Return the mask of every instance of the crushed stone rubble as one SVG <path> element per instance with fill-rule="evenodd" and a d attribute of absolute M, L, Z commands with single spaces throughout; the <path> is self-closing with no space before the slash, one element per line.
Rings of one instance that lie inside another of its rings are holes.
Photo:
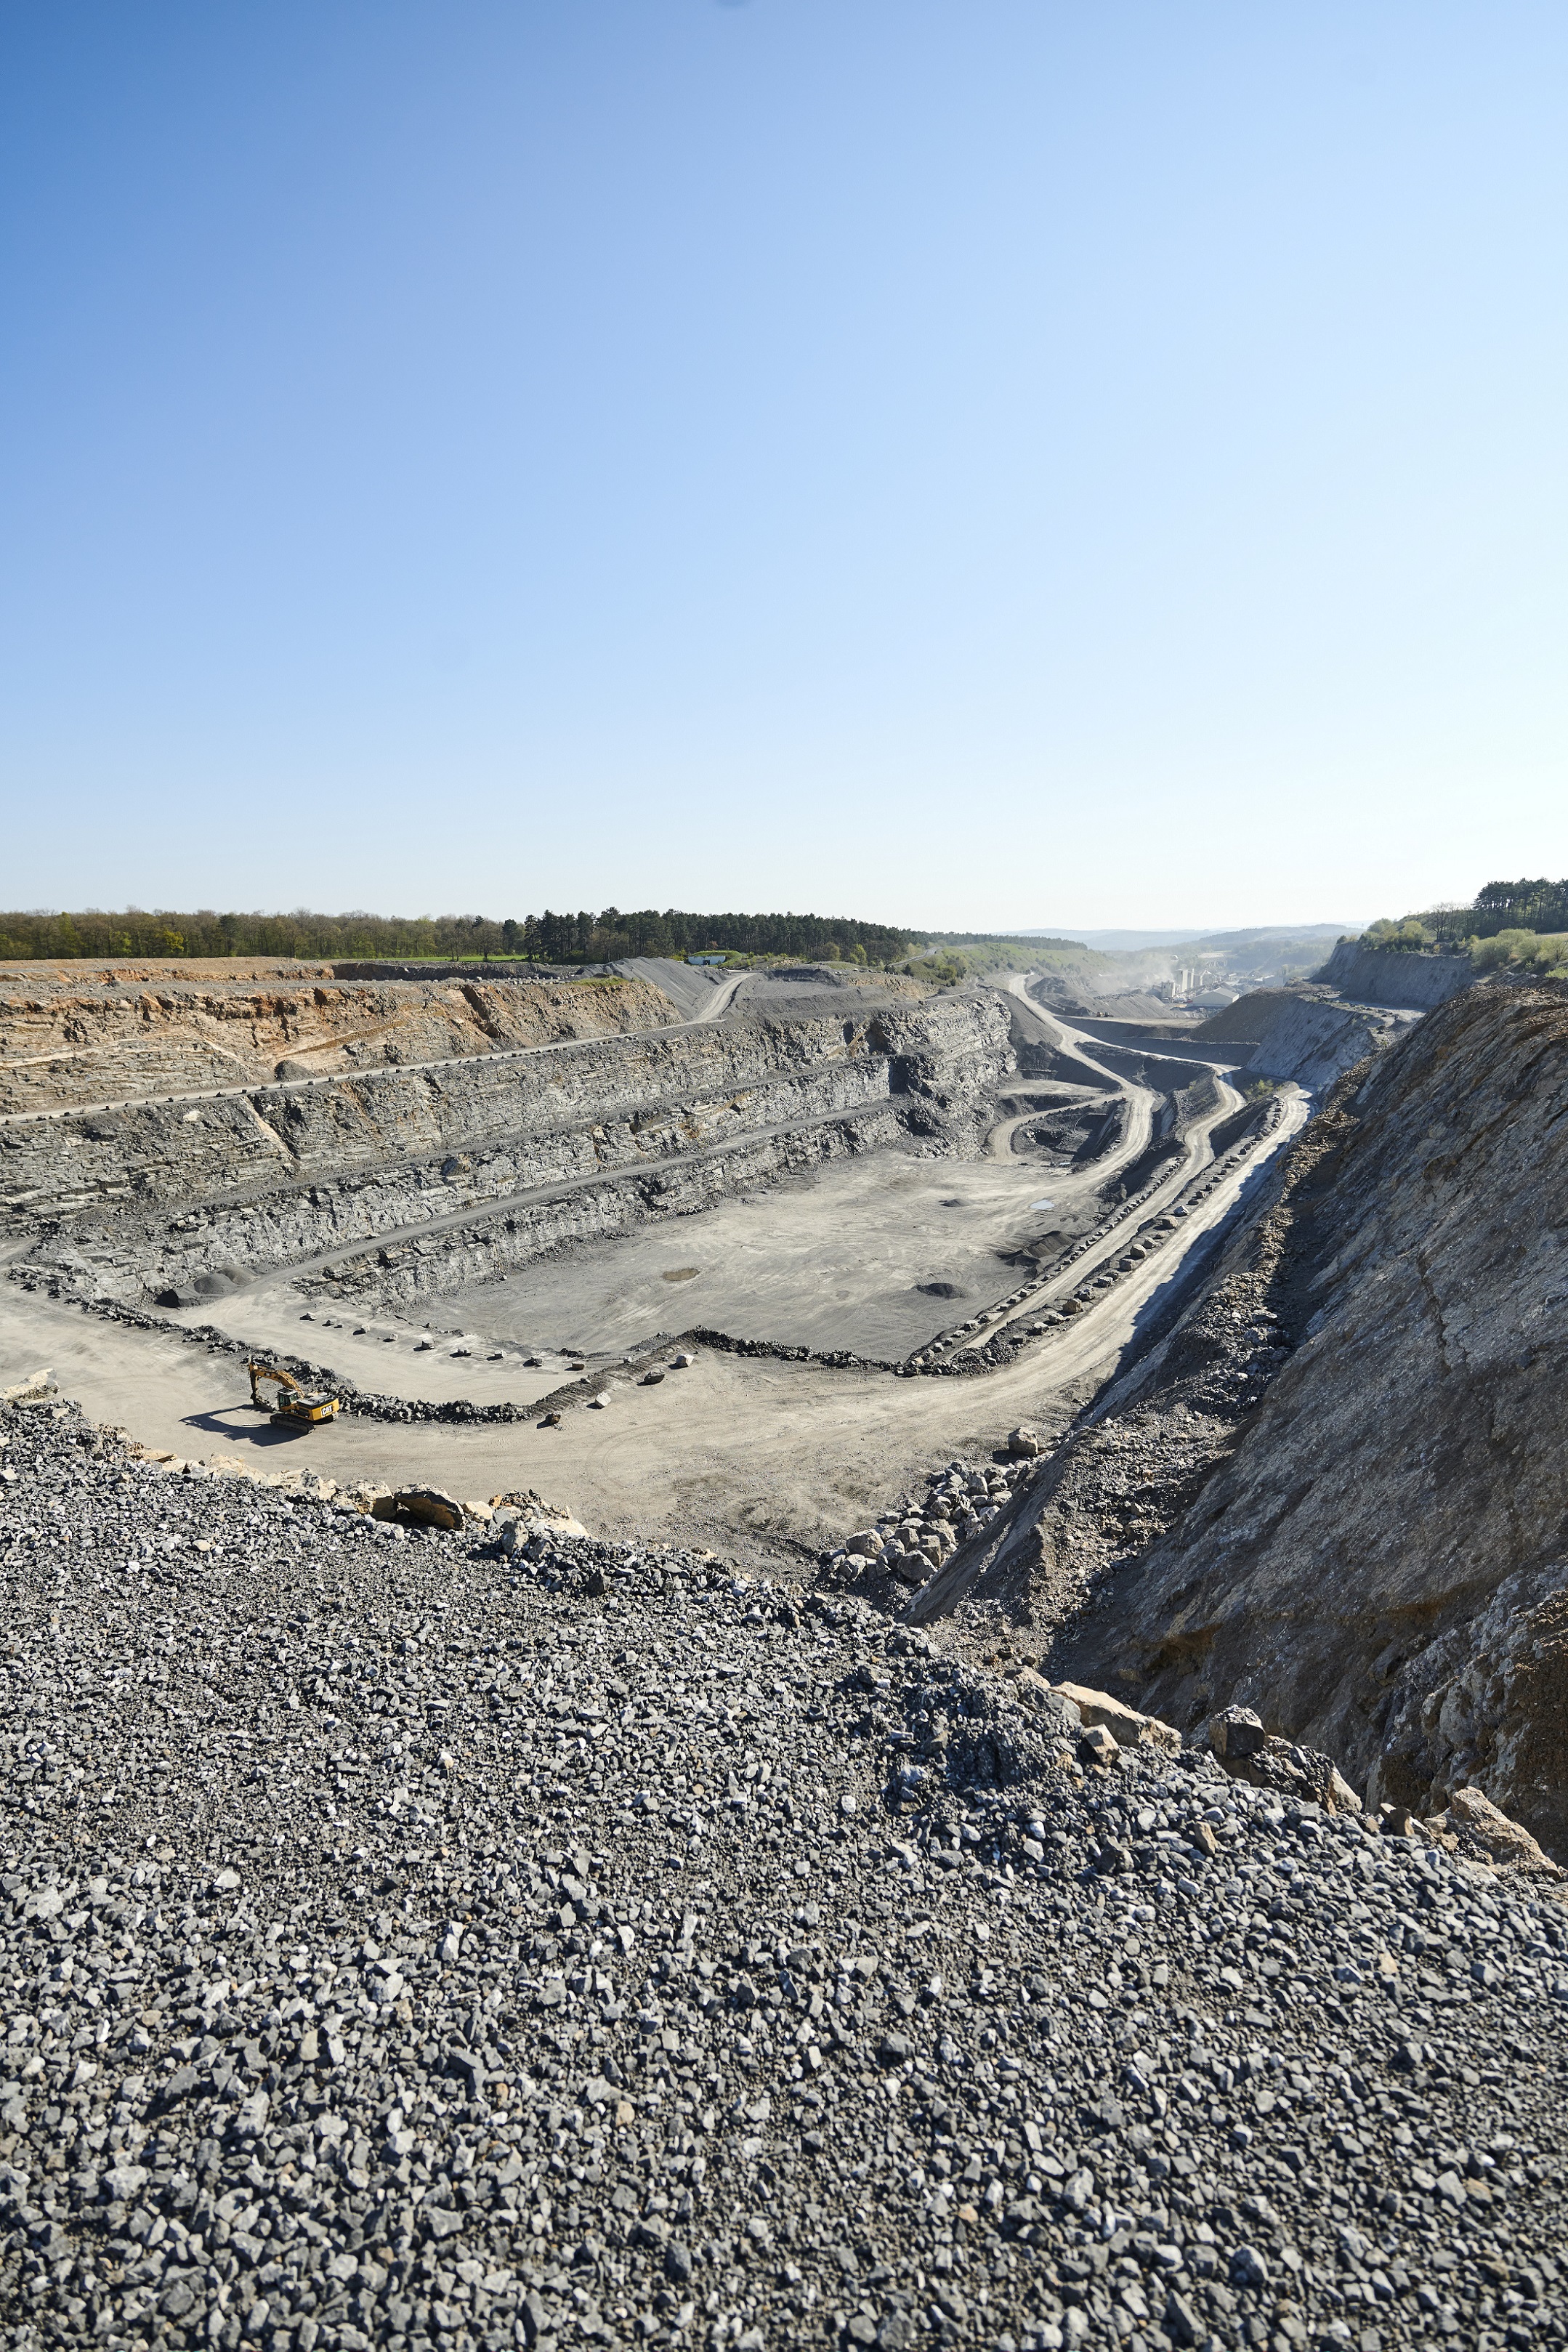
<path fill-rule="evenodd" d="M 1009 1463 L 984 1462 L 960 1457 L 928 1474 L 924 1496 L 910 1493 L 879 1515 L 875 1523 L 850 1535 L 843 1544 L 820 1556 L 826 1574 L 842 1582 L 867 1581 L 871 1570 L 907 1587 L 921 1587 L 966 1542 L 973 1541 L 997 1518 L 1027 1480 L 1040 1442 L 1026 1425 L 1014 1433 L 1013 1444 L 1021 1458 Z"/>
<path fill-rule="evenodd" d="M 0 1549 L 8 1606 L 0 1927 L 0 2305 L 9 2345 L 257 2347 L 259 2352 L 605 2347 L 1526 2347 L 1568 2339 L 1563 2178 L 1568 1911 L 1543 1878 L 1251 1784 L 1112 1703 L 964 1662 L 847 1596 L 746 1583 L 707 1556 L 563 1537 L 510 1557 L 487 1528 L 409 1528 L 265 1487 L 162 1472 L 57 1400 L 1 1407 Z"/>

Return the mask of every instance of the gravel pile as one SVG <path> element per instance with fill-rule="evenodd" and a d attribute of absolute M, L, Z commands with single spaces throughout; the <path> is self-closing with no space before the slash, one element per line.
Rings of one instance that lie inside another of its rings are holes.
<path fill-rule="evenodd" d="M 7 1596 L 0 2095 L 0 2300 L 9 2343 L 317 2347 L 877 2345 L 1052 2352 L 1063 2346 L 1526 2346 L 1568 2335 L 1563 2208 L 1564 1912 L 1551 1888 L 1233 1784 L 1211 1758 L 1128 1748 L 1103 1769 L 1083 1762 L 1069 1710 L 1029 1683 L 944 1656 L 853 1601 L 744 1584 L 698 1555 L 575 1541 L 524 1566 L 456 1533 L 408 1533 L 332 1507 L 135 1462 L 65 1405 L 1 1412 L 0 1544 Z"/>

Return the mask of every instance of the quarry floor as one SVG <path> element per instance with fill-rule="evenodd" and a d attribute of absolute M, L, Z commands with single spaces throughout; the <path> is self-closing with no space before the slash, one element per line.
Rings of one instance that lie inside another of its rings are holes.
<path fill-rule="evenodd" d="M 652 1387 L 616 1383 L 605 1411 L 567 1411 L 559 1427 L 390 1423 L 349 1415 L 300 1437 L 278 1433 L 251 1411 L 243 1363 L 177 1335 L 136 1331 L 0 1281 L 0 1385 L 46 1366 L 90 1416 L 185 1457 L 236 1456 L 267 1468 L 309 1466 L 337 1481 L 429 1482 L 470 1497 L 530 1486 L 605 1535 L 708 1543 L 753 1564 L 803 1559 L 886 1505 L 942 1460 L 993 1451 L 1021 1419 L 1059 1432 L 1161 1314 L 1208 1237 L 1307 1118 L 1310 1104 L 1295 1097 L 1278 1132 L 1191 1212 L 1177 1235 L 1074 1321 L 1047 1332 L 1003 1370 L 963 1377 L 912 1378 L 699 1351 L 695 1364 Z M 881 1157 L 789 1183 L 582 1255 L 572 1272 L 545 1265 L 529 1278 L 531 1328 L 546 1320 L 536 1283 L 560 1283 L 553 1296 L 604 1342 L 648 1324 L 645 1300 L 669 1292 L 663 1328 L 731 1325 L 751 1283 L 749 1318 L 781 1341 L 795 1328 L 839 1346 L 846 1303 L 871 1318 L 896 1275 L 974 1283 L 982 1265 L 994 1265 L 993 1297 L 1017 1279 L 990 1251 L 1029 1229 L 1029 1203 L 1043 1197 L 1038 1163 L 1016 1170 L 991 1160 L 919 1162 Z M 228 1310 L 237 1335 L 259 1347 L 289 1347 L 382 1393 L 529 1405 L 564 1377 L 561 1355 L 529 1371 L 514 1349 L 456 1359 L 446 1346 L 418 1356 L 379 1337 L 392 1318 L 366 1318 L 363 1334 L 301 1322 L 299 1303 L 251 1294 Z M 928 1331 L 970 1302 L 921 1300 Z M 661 1274 L 691 1265 L 711 1269 L 685 1283 L 664 1286 Z M 966 1204 L 963 1227 L 943 1223 L 958 1200 Z M 848 1245 L 851 1210 L 861 1258 Z"/>
<path fill-rule="evenodd" d="M 795 1181 L 718 1203 L 697 1216 L 662 1222 L 453 1297 L 452 1307 L 475 1328 L 499 1338 L 603 1352 L 623 1350 L 658 1332 L 700 1325 L 745 1338 L 899 1359 L 926 1342 L 935 1331 L 990 1303 L 1018 1278 L 1009 1260 L 1046 1228 L 1060 1229 L 1089 1189 L 1087 1180 L 1027 1165 L 891 1159 L 881 1155 L 832 1165 Z M 945 1288 L 935 1297 L 920 1286 L 938 1283 Z"/>
<path fill-rule="evenodd" d="M 1103 1186 L 1147 1145 L 1154 1097 L 1133 1087 L 1126 1134 L 1110 1153 L 1079 1166 L 1020 1155 L 968 1160 L 879 1150 L 721 1200 L 699 1212 L 637 1225 L 623 1234 L 575 1245 L 500 1279 L 454 1289 L 405 1309 L 354 1310 L 317 1301 L 311 1313 L 320 1331 L 331 1333 L 330 1360 L 363 1386 L 407 1397 L 471 1396 L 475 1364 L 500 1349 L 506 1377 L 497 1394 L 521 1402 L 543 1395 L 562 1379 L 568 1360 L 584 1355 L 595 1367 L 658 1338 L 695 1328 L 721 1330 L 732 1337 L 898 1360 L 1007 1293 L 1031 1262 L 1019 1254 L 1037 1245 L 1045 1260 L 1094 1223 Z M 173 1319 L 191 1324 L 212 1321 L 233 1336 L 318 1357 L 329 1343 L 302 1329 L 301 1297 L 289 1280 L 253 1285 L 231 1300 L 185 1310 Z M 541 1375 L 530 1385 L 525 1359 L 542 1357 Z"/>
<path fill-rule="evenodd" d="M 706 1328 L 740 1339 L 899 1360 L 1011 1290 L 1037 1257 L 1047 1263 L 1098 1220 L 1106 1186 L 1149 1147 L 1158 1092 L 1103 1071 L 1128 1105 L 1122 1133 L 1110 1150 L 1086 1161 L 1010 1147 L 1031 1115 L 999 1119 L 974 1160 L 927 1156 L 916 1144 L 840 1161 L 548 1256 L 505 1278 L 448 1290 L 406 1308 L 352 1309 L 318 1302 L 308 1318 L 290 1277 L 249 1285 L 241 1295 L 175 1316 L 188 1325 L 209 1321 L 252 1346 L 300 1351 L 374 1391 L 416 1399 L 531 1402 L 559 1385 L 570 1360 L 583 1355 L 595 1369 L 663 1335 Z M 1018 1079 L 1009 1094 L 1103 1105 L 1092 1090 Z M 497 1352 L 503 1369 L 498 1385 L 480 1392 L 474 1370 Z M 1242 1099 L 1221 1080 L 1221 1115 Z M 1063 1042 L 1093 1044 L 1055 1023 Z M 467 1217 L 457 1213 L 439 1222 L 456 1229 Z M 531 1383 L 526 1359 L 542 1359 Z"/>

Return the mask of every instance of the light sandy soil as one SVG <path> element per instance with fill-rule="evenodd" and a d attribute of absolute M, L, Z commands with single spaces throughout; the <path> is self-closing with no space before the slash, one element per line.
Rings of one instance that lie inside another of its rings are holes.
<path fill-rule="evenodd" d="M 1085 1175 L 1053 1180 L 1049 1206 L 1043 1206 L 1041 1171 L 1018 1159 L 1010 1164 L 895 1160 L 881 1152 L 718 1203 L 699 1216 L 665 1220 L 453 1297 L 454 1312 L 488 1334 L 620 1352 L 655 1334 L 701 1326 L 752 1339 L 898 1359 L 924 1345 L 935 1331 L 1006 1293 L 1020 1278 L 1012 1256 L 1096 1189 Z M 931 1296 L 920 1284 L 951 1284 L 956 1297 Z"/>

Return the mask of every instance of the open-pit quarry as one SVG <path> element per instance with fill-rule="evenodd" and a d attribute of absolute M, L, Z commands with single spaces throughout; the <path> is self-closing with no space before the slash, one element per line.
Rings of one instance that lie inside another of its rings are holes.
<path fill-rule="evenodd" d="M 1277 990 L 1203 1022 L 1073 1003 L 1027 972 L 947 989 L 839 968 L 409 977 L 268 964 L 0 971 L 0 1554 L 6 1603 L 0 1944 L 0 2314 L 7 2342 L 294 2352 L 976 2347 L 977 2352 L 1503 2346 L 1568 2342 L 1563 2093 L 1568 2074 L 1568 1486 L 1561 1439 L 1568 991 L 1499 979 L 1412 1004 L 1361 956 L 1356 987 Z M 253 1359 L 341 1401 L 335 1419 L 290 1428 L 251 1403 Z"/>
<path fill-rule="evenodd" d="M 731 978 L 640 965 L 635 974 L 574 982 L 353 982 L 309 972 L 69 983 L 13 982 L 3 1045 L 13 1092 L 0 1119 L 0 1201 L 9 1227 L 0 1336 L 17 1378 L 43 1364 L 87 1405 L 159 1452 L 355 1485 L 433 1484 L 460 1495 L 548 1487 L 595 1530 L 647 1535 L 699 1529 L 752 1561 L 807 1564 L 931 1462 L 994 1444 L 1022 1420 L 1060 1425 L 1172 1298 L 1310 1108 L 1299 1087 L 1247 1099 L 1248 1045 L 1153 1055 L 1100 1045 L 1014 987 L 941 991 L 808 969 Z M 331 1427 L 285 1433 L 251 1410 L 245 1361 L 252 1354 L 341 1391 L 346 1410 Z M 694 1360 L 665 1381 L 647 1381 L 680 1351 Z"/>

